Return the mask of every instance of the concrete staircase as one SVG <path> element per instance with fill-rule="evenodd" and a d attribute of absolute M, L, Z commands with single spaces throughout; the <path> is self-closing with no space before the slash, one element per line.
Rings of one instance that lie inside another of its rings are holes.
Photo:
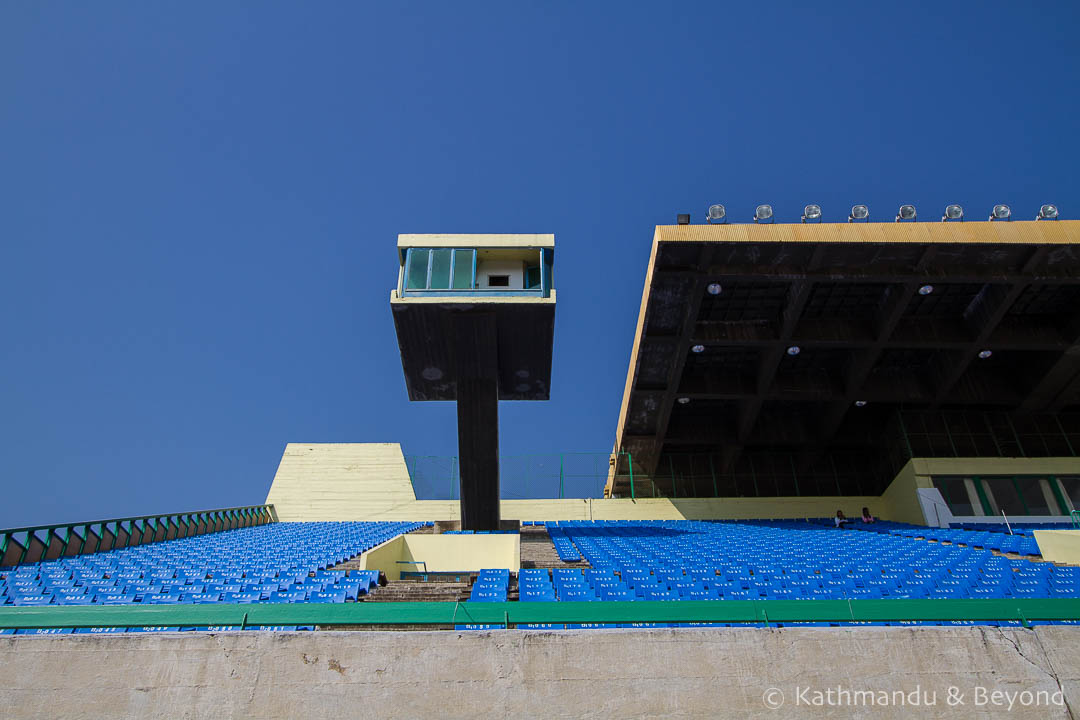
<path fill-rule="evenodd" d="M 587 568 L 591 566 L 584 560 L 574 563 L 567 563 L 560 559 L 545 526 L 522 526 L 520 530 L 521 545 L 520 550 L 521 568 Z"/>

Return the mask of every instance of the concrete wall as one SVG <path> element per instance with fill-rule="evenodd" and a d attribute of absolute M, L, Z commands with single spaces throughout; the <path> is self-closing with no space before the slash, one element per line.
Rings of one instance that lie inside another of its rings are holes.
<path fill-rule="evenodd" d="M 354 520 L 459 520 L 459 502 L 446 500 L 416 501 L 400 446 L 392 443 L 354 444 L 290 443 L 286 448 L 267 497 L 282 521 Z M 654 498 L 502 500 L 501 509 L 504 519 L 529 520 L 573 520 L 664 519 L 791 518 L 832 516 L 839 507 L 850 517 L 856 517 L 864 505 L 885 519 L 894 519 L 879 497 L 722 498 Z"/>
<path fill-rule="evenodd" d="M 730 629 L 450 632 L 353 632 L 68 636 L 8 636 L 0 638 L 0 702 L 7 720 L 47 717 L 81 718 L 285 718 L 316 717 L 431 718 L 785 717 L 966 718 L 976 717 L 1065 718 L 1080 711 L 1080 628 L 1043 626 L 1035 630 L 982 628 Z M 816 690 L 824 703 L 837 688 L 864 694 L 860 705 L 814 707 Z M 993 691 L 1013 693 L 1013 708 L 989 703 Z M 950 686 L 962 695 L 963 704 L 950 704 Z M 1024 690 L 1042 704 L 1021 704 Z"/>
<path fill-rule="evenodd" d="M 1044 560 L 1052 562 L 1080 565 L 1080 530 L 1035 530 L 1034 535 Z"/>
<path fill-rule="evenodd" d="M 474 535 L 414 535 L 400 536 L 361 555 L 359 568 L 381 570 L 390 581 L 399 580 L 401 571 L 477 571 L 487 568 L 504 568 L 516 573 L 520 568 L 520 536 L 516 534 Z M 408 560 L 410 564 L 399 564 Z"/>
<path fill-rule="evenodd" d="M 1080 475 L 1080 458 L 919 458 L 908 461 L 882 496 L 747 498 L 651 498 L 502 500 L 502 518 L 524 520 L 716 519 L 832 517 L 839 508 L 850 518 L 857 518 L 865 505 L 880 519 L 920 524 L 927 524 L 916 491 L 932 488 L 932 475 Z M 289 443 L 286 448 L 267 497 L 281 521 L 356 520 L 459 520 L 460 513 L 458 501 L 416 501 L 400 446 L 396 443 L 338 444 Z"/>

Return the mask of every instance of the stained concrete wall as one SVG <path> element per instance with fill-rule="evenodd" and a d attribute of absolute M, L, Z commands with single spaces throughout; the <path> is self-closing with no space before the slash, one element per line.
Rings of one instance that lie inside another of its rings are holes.
<path fill-rule="evenodd" d="M 428 718 L 786 717 L 965 718 L 976 717 L 1055 718 L 1080 713 L 1080 627 L 1042 627 L 1035 629 L 955 628 L 759 629 L 442 632 L 263 633 L 82 636 L 11 636 L 0 638 L 0 707 L 5 718 L 200 718 L 207 717 L 264 718 L 333 717 Z M 991 704 L 994 691 L 1013 694 L 1013 708 Z M 819 698 L 828 703 L 830 688 L 837 703 L 849 692 L 848 705 L 812 705 Z M 963 704 L 950 704 L 950 686 L 963 696 Z M 1023 705 L 1025 690 L 1034 700 Z"/>

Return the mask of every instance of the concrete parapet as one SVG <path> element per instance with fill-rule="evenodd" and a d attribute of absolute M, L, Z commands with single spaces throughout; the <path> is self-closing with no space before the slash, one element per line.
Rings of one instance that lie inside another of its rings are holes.
<path fill-rule="evenodd" d="M 88 636 L 12 636 L 0 638 L 0 704 L 5 718 L 119 718 L 167 715 L 172 718 L 227 717 L 289 718 L 304 717 L 535 717 L 556 718 L 607 717 L 977 717 L 1006 715 L 1021 718 L 1071 717 L 1080 707 L 1080 628 L 1042 626 L 1034 630 L 986 628 L 680 629 L 567 631 L 226 633 Z"/>

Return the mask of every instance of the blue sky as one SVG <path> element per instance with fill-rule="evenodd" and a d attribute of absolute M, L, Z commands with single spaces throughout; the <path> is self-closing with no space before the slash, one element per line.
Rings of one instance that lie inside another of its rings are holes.
<path fill-rule="evenodd" d="M 900 203 L 914 203 L 926 220 L 954 201 L 980 219 L 999 201 L 1027 220 L 1043 202 L 1057 202 L 1071 219 L 1080 207 L 1077 87 L 1080 83 L 1077 3 L 525 3 L 6 2 L 0 10 L 0 527 L 261 503 L 286 442 L 396 441 L 410 454 L 451 455 L 457 451 L 453 404 L 408 403 L 387 298 L 396 278 L 394 243 L 398 232 L 555 232 L 558 300 L 551 402 L 501 404 L 500 440 L 504 454 L 611 450 L 653 227 L 720 201 L 741 222 L 762 202 L 774 204 L 778 221 L 797 221 L 805 203 L 821 203 L 827 220 L 843 221 L 852 203 L 868 203 L 874 220 L 890 219 Z"/>

